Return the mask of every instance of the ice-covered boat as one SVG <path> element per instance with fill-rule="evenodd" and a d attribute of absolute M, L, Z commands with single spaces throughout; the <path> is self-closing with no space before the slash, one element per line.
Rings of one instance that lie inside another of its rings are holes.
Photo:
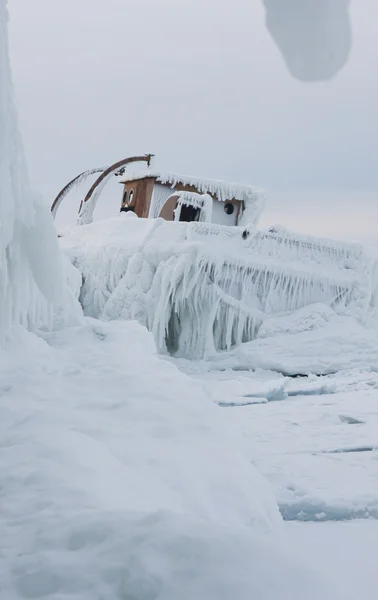
<path fill-rule="evenodd" d="M 264 192 L 254 186 L 229 183 L 190 176 L 159 172 L 151 169 L 151 160 L 153 155 L 148 155 L 132 157 L 118 162 L 107 168 L 92 169 L 82 173 L 67 184 L 61 191 L 53 202 L 51 209 L 55 217 L 63 200 L 72 187 L 81 183 L 89 176 L 97 174 L 97 178 L 80 205 L 78 223 L 82 225 L 92 223 L 94 211 L 101 193 L 110 178 L 117 176 L 123 187 L 121 211 L 133 211 L 139 218 L 163 218 L 169 221 L 204 222 L 227 226 L 240 226 L 257 222 L 264 207 Z M 135 168 L 135 164 L 144 164 L 145 168 Z"/>
<path fill-rule="evenodd" d="M 296 234 L 279 227 L 263 230 L 256 227 L 264 204 L 264 194 L 255 187 L 154 171 L 150 165 L 150 156 L 129 159 L 125 171 L 121 163 L 103 170 L 80 206 L 78 226 L 61 239 L 62 246 L 82 275 L 80 300 L 86 314 L 104 319 L 136 319 L 153 332 L 159 351 L 192 358 L 204 357 L 254 339 L 263 321 L 270 316 L 294 311 L 312 303 L 322 303 L 331 307 L 337 312 L 363 319 L 378 302 L 378 258 L 375 252 L 357 243 L 346 243 Z M 123 189 L 120 214 L 104 221 L 93 222 L 93 213 L 102 187 L 116 172 Z M 148 163 L 141 169 L 134 166 L 142 160 Z M 54 211 L 61 200 L 55 202 Z"/>

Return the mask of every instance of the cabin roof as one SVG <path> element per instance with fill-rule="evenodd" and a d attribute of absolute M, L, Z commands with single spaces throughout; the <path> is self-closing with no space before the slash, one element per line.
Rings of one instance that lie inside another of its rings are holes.
<path fill-rule="evenodd" d="M 125 183 L 147 178 L 154 178 L 159 183 L 168 185 L 174 189 L 177 184 L 192 186 L 196 188 L 199 192 L 203 194 L 207 193 L 215 195 L 221 201 L 225 201 L 233 199 L 240 200 L 246 202 L 253 202 L 265 196 L 263 190 L 254 186 L 236 183 L 230 183 L 218 180 L 205 179 L 200 177 L 153 171 L 149 169 L 144 169 L 139 171 L 127 173 L 119 179 L 120 183 Z"/>

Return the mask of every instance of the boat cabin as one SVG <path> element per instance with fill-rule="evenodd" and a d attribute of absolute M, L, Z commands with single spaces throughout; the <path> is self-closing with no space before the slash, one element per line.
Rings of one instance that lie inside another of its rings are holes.
<path fill-rule="evenodd" d="M 207 180 L 195 177 L 154 172 L 149 169 L 145 169 L 136 173 L 127 173 L 119 178 L 123 188 L 121 211 L 133 210 L 139 218 L 163 218 L 169 221 L 196 221 L 209 222 L 221 225 L 230 226 L 242 225 L 246 223 L 256 223 L 263 207 L 263 197 L 260 191 L 251 186 L 234 184 L 213 180 Z"/>

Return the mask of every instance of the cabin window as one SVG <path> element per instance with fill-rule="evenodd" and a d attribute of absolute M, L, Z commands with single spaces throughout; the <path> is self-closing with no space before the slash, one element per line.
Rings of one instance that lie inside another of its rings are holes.
<path fill-rule="evenodd" d="M 128 194 L 127 190 L 125 190 L 123 194 L 122 202 L 122 206 L 125 206 L 127 204 Z"/>
<path fill-rule="evenodd" d="M 227 202 L 224 207 L 224 211 L 227 215 L 231 215 L 234 213 L 235 207 L 231 202 Z"/>
<path fill-rule="evenodd" d="M 131 206 L 133 201 L 134 194 L 134 190 L 132 190 L 134 189 L 130 190 L 129 197 L 129 206 Z"/>
<path fill-rule="evenodd" d="M 192 206 L 183 204 L 181 207 L 180 220 L 180 221 L 184 222 L 188 222 L 199 221 L 200 213 L 200 209 Z"/>

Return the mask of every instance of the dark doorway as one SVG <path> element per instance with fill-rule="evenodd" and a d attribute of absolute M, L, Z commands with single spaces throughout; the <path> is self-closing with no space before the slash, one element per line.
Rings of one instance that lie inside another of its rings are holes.
<path fill-rule="evenodd" d="M 189 205 L 182 205 L 181 209 L 180 220 L 180 221 L 185 222 L 189 222 L 198 221 L 200 216 L 200 209 Z"/>

